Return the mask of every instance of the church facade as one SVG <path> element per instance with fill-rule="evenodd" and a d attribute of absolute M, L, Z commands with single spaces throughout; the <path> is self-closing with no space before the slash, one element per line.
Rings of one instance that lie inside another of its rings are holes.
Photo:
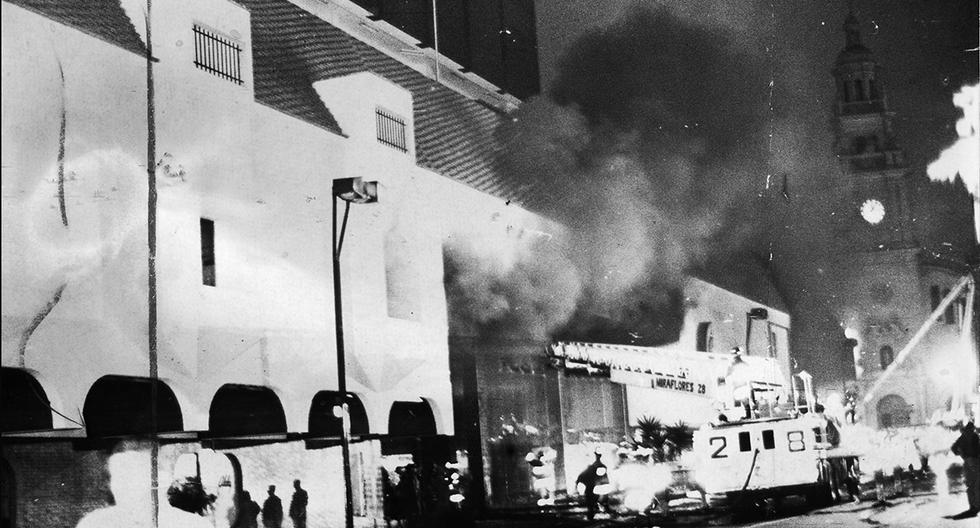
<path fill-rule="evenodd" d="M 862 43 L 859 21 L 851 14 L 845 22 L 846 45 L 837 58 L 833 73 L 836 85 L 834 121 L 836 136 L 835 152 L 841 167 L 839 184 L 844 196 L 835 231 L 834 261 L 841 272 L 835 309 L 847 337 L 854 340 L 855 383 L 843 387 L 856 402 L 858 419 L 877 428 L 929 423 L 937 413 L 967 406 L 977 384 L 977 349 L 969 333 L 973 286 L 968 256 L 972 248 L 943 243 L 921 227 L 926 211 L 925 177 L 907 160 L 895 132 L 882 70 L 871 50 Z"/>

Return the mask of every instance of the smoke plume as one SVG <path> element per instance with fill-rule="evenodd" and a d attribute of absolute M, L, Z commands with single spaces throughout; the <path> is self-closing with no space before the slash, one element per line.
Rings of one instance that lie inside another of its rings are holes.
<path fill-rule="evenodd" d="M 600 338 L 606 341 L 657 344 L 675 339 L 683 316 L 682 280 L 691 270 L 703 268 L 709 257 L 732 254 L 756 237 L 760 196 L 764 190 L 767 166 L 768 82 L 762 62 L 733 46 L 733 35 L 677 17 L 667 10 L 642 8 L 608 26 L 582 38 L 567 51 L 550 95 L 527 102 L 500 132 L 509 152 L 505 162 L 509 177 L 529 184 L 527 206 L 559 221 L 569 229 L 569 256 L 583 282 L 583 295 L 571 322 L 556 332 L 579 338 Z"/>

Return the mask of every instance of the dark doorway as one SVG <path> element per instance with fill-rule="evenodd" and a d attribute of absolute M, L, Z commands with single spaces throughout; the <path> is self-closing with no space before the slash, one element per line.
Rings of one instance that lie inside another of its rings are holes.
<path fill-rule="evenodd" d="M 13 471 L 6 459 L 0 458 L 0 490 L 3 490 L 0 494 L 0 528 L 13 528 L 16 524 L 16 514 L 17 496 L 16 483 Z"/>
<path fill-rule="evenodd" d="M 162 381 L 145 378 L 109 375 L 101 378 L 95 382 L 89 391 L 84 404 L 83 412 L 88 438 L 148 434 L 158 432 L 170 432 L 183 430 L 181 411 L 176 397 L 170 388 Z M 156 424 L 153 423 L 153 413 L 155 409 Z"/>
<path fill-rule="evenodd" d="M 52 415 L 48 398 L 40 384 L 29 372 L 19 369 L 3 367 L 0 371 L 0 432 L 5 432 L 52 429 Z"/>

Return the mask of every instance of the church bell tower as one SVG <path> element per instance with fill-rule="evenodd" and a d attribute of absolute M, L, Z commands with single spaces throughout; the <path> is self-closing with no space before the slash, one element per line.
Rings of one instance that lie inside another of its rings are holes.
<path fill-rule="evenodd" d="M 909 172 L 904 153 L 897 145 L 892 123 L 893 114 L 889 109 L 885 87 L 880 75 L 881 69 L 870 49 L 862 44 L 859 20 L 850 12 L 844 23 L 845 47 L 838 55 L 833 72 L 836 85 L 835 117 L 836 133 L 835 151 L 842 168 L 844 193 L 839 230 L 840 251 L 874 251 L 915 247 L 911 212 Z"/>

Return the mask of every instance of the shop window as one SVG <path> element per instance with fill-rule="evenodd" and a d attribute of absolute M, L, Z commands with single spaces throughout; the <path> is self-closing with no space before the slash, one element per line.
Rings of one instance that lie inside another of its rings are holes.
<path fill-rule="evenodd" d="M 216 273 L 215 244 L 214 240 L 215 234 L 214 221 L 206 218 L 200 218 L 200 225 L 201 260 L 202 264 L 202 283 L 207 286 L 216 286 Z"/>
<path fill-rule="evenodd" d="M 894 355 L 892 347 L 888 345 L 885 345 L 880 348 L 879 355 L 881 369 L 885 369 L 892 363 L 894 359 Z"/>

